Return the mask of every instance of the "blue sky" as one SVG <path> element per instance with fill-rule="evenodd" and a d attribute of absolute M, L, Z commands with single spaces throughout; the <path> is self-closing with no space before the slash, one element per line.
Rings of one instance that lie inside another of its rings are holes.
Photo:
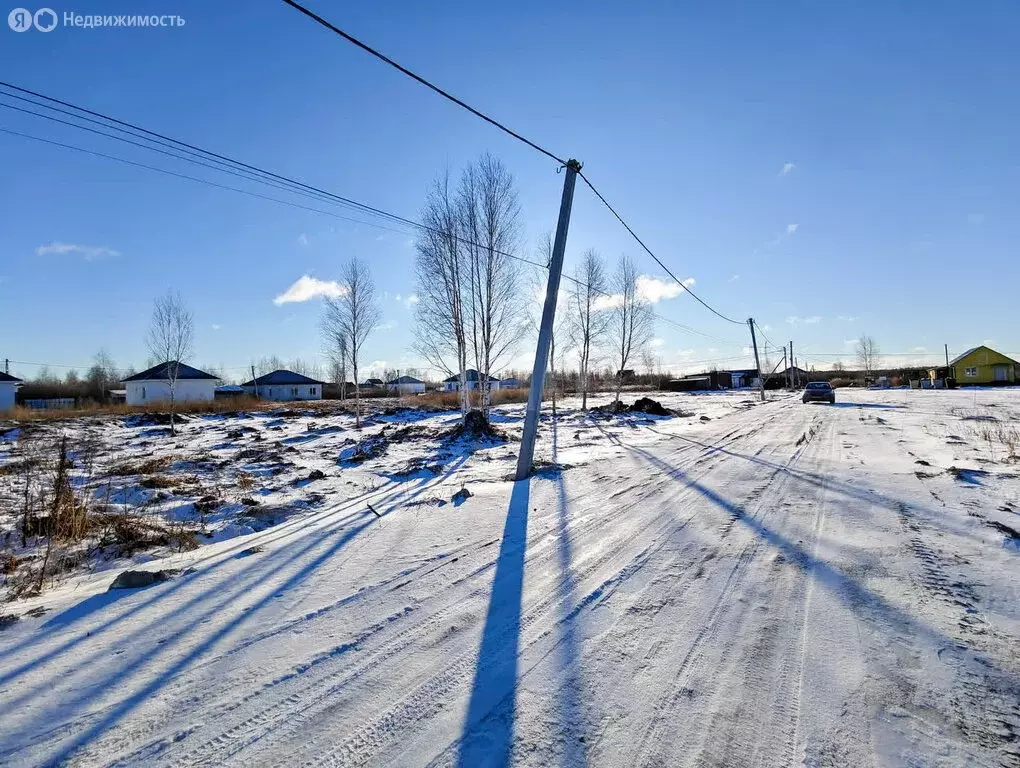
<path fill-rule="evenodd" d="M 309 7 L 557 153 L 584 161 L 586 172 L 663 260 L 725 314 L 756 317 L 776 344 L 792 339 L 808 364 L 834 360 L 862 332 L 874 336 L 884 352 L 934 356 L 989 342 L 1004 353 L 1020 355 L 1015 293 L 1020 285 L 1017 127 L 1020 122 L 1020 6 L 1014 3 L 645 3 L 333 3 L 309 0 Z M 332 281 L 341 262 L 355 253 L 370 262 L 381 297 L 385 327 L 372 337 L 367 357 L 395 367 L 413 366 L 413 251 L 408 234 L 381 229 L 365 216 L 362 224 L 308 212 L 0 133 L 0 358 L 85 367 L 102 346 L 123 366 L 145 363 L 144 337 L 154 295 L 180 290 L 196 316 L 196 363 L 223 366 L 231 376 L 263 356 L 316 359 L 320 301 L 273 303 L 302 276 Z M 502 159 L 516 176 L 523 206 L 527 255 L 555 222 L 562 178 L 553 163 L 393 71 L 281 3 L 93 2 L 51 8 L 80 14 L 177 13 L 187 23 L 168 29 L 58 29 L 20 33 L 0 26 L 0 73 L 10 82 L 92 108 L 400 214 L 415 217 L 429 182 L 447 166 L 455 172 L 487 150 Z M 657 313 L 711 338 L 658 323 L 656 352 L 667 366 L 690 373 L 704 359 L 735 366 L 748 341 L 746 329 L 721 322 L 685 295 L 658 301 Z M 613 260 L 628 252 L 649 277 L 666 277 L 582 186 L 578 187 L 568 245 L 567 268 L 590 246 Z M 245 183 L 2 108 L 0 126 L 236 185 Z M 11 371 L 32 376 L 36 368 L 17 363 Z M 530 368 L 527 345 L 516 362 Z"/>

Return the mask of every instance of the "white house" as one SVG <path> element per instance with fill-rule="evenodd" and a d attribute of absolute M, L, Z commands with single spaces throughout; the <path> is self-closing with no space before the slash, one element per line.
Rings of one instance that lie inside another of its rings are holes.
<path fill-rule="evenodd" d="M 9 410 L 14 407 L 16 390 L 21 386 L 22 380 L 6 373 L 0 372 L 0 412 Z"/>
<path fill-rule="evenodd" d="M 176 402 L 201 401 L 213 401 L 217 377 L 182 363 L 172 361 L 160 364 L 122 380 L 125 387 L 125 400 L 127 405 L 145 405 L 170 400 L 170 376 L 176 368 L 177 374 L 174 390 L 174 398 Z"/>
<path fill-rule="evenodd" d="M 295 372 L 283 369 L 279 369 L 261 376 L 240 385 L 247 394 L 257 395 L 259 398 L 282 401 L 309 400 L 321 400 L 324 383 Z"/>
<path fill-rule="evenodd" d="M 425 382 L 411 376 L 404 375 L 387 382 L 386 386 L 389 391 L 401 394 L 415 394 L 424 393 L 426 387 Z"/>
<path fill-rule="evenodd" d="M 469 369 L 465 371 L 466 386 L 468 390 L 479 390 L 482 377 L 476 369 Z M 444 380 L 443 385 L 444 391 L 460 391 L 460 377 L 458 373 Z M 490 391 L 500 389 L 500 379 L 490 376 L 486 385 Z"/>
<path fill-rule="evenodd" d="M 499 389 L 516 389 L 522 387 L 522 383 L 518 377 L 509 377 L 501 380 L 499 384 Z"/>

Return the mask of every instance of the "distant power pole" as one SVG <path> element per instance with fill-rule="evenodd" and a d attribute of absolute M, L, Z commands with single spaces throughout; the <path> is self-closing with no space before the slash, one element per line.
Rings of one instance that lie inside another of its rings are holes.
<path fill-rule="evenodd" d="M 747 321 L 750 329 L 756 366 L 758 374 L 760 394 L 761 401 L 765 402 L 764 380 L 759 361 L 759 356 L 755 333 L 754 322 L 753 318 L 749 318 Z"/>
<path fill-rule="evenodd" d="M 789 371 L 789 367 L 787 361 L 787 349 L 784 345 L 783 350 L 784 355 L 783 358 L 784 376 L 786 383 L 786 388 L 790 389 Z"/>
<path fill-rule="evenodd" d="M 793 381 L 793 387 L 796 388 L 799 384 L 799 373 L 796 368 L 796 361 L 794 355 L 794 347 L 792 339 L 789 344 L 790 350 L 790 376 Z"/>
<path fill-rule="evenodd" d="M 5 359 L 5 366 L 4 364 L 5 371 L 4 369 L 5 374 L 9 374 L 9 359 Z"/>
<path fill-rule="evenodd" d="M 949 359 L 948 344 L 945 344 L 945 351 L 946 367 L 948 368 L 950 364 Z"/>
<path fill-rule="evenodd" d="M 515 476 L 515 481 L 529 477 L 532 469 L 534 449 L 541 407 L 545 376 L 548 364 L 558 293 L 562 270 L 576 177 L 581 168 L 581 163 L 571 158 L 567 163 L 552 256 L 549 266 L 549 275 L 529 395 L 521 444 Z"/>
<path fill-rule="evenodd" d="M 255 374 L 255 370 L 254 365 L 251 365 L 251 371 L 254 389 L 254 393 L 257 400 L 259 398 L 257 379 Z"/>

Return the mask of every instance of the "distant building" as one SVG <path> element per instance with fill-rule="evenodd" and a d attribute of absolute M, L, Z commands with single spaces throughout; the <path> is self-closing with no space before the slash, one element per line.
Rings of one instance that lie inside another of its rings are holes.
<path fill-rule="evenodd" d="M 466 388 L 470 391 L 479 389 L 482 381 L 482 376 L 476 369 L 469 369 L 465 371 Z M 461 385 L 459 373 L 444 380 L 443 385 L 444 391 L 459 391 Z M 500 379 L 490 376 L 484 386 L 490 390 L 496 390 L 500 389 Z"/>
<path fill-rule="evenodd" d="M 108 401 L 113 404 L 122 404 L 126 403 L 126 389 L 115 389 L 107 391 Z"/>
<path fill-rule="evenodd" d="M 664 388 L 669 391 L 712 391 L 731 388 L 731 377 L 729 372 L 719 371 L 712 371 L 700 374 L 687 376 L 667 381 Z"/>
<path fill-rule="evenodd" d="M 214 391 L 214 397 L 218 400 L 242 397 L 247 393 L 241 385 L 222 385 L 216 387 Z"/>
<path fill-rule="evenodd" d="M 523 383 L 516 377 L 509 377 L 500 380 L 499 385 L 499 389 L 517 389 L 522 387 Z"/>
<path fill-rule="evenodd" d="M 386 384 L 382 379 L 376 378 L 368 378 L 358 386 L 361 389 L 385 388 Z"/>
<path fill-rule="evenodd" d="M 0 372 L 0 412 L 6 411 L 13 408 L 15 404 L 15 397 L 17 389 L 23 384 L 22 380 L 9 374 Z"/>
<path fill-rule="evenodd" d="M 405 375 L 395 378 L 385 384 L 389 391 L 401 394 L 417 394 L 424 393 L 426 388 L 425 382 L 412 376 Z"/>
<path fill-rule="evenodd" d="M 324 383 L 298 373 L 284 369 L 279 369 L 263 375 L 240 385 L 244 392 L 251 395 L 256 395 L 262 399 L 282 401 L 294 401 L 321 400 Z"/>
<path fill-rule="evenodd" d="M 731 384 L 731 388 L 744 388 L 757 386 L 758 372 L 754 369 L 730 370 Z"/>
<path fill-rule="evenodd" d="M 125 385 L 125 398 L 128 405 L 143 405 L 170 400 L 170 379 L 176 368 L 176 382 L 174 390 L 174 399 L 179 402 L 196 401 L 213 401 L 217 376 L 176 361 L 160 364 L 122 380 Z"/>
<path fill-rule="evenodd" d="M 950 362 L 954 377 L 958 386 L 986 384 L 1007 384 L 1016 383 L 1018 378 L 1017 369 L 1020 363 L 986 346 L 981 345 L 968 350 Z"/>

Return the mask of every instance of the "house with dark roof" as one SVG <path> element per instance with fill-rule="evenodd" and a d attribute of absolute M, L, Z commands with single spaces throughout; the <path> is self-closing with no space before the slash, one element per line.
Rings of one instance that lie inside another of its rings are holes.
<path fill-rule="evenodd" d="M 283 401 L 306 400 L 321 400 L 323 388 L 325 383 L 292 371 L 283 369 L 277 369 L 240 385 L 246 393 L 264 399 Z"/>
<path fill-rule="evenodd" d="M 477 390 L 481 387 L 484 377 L 475 369 L 467 369 L 465 372 L 466 388 L 469 390 Z M 454 375 L 444 380 L 443 385 L 444 391 L 459 391 L 461 385 L 459 373 Z M 496 390 L 500 389 L 500 380 L 496 377 L 489 376 L 484 386 L 491 390 Z"/>
<path fill-rule="evenodd" d="M 412 376 L 404 375 L 393 379 L 387 382 L 386 386 L 389 391 L 401 394 L 417 394 L 424 393 L 426 388 L 425 382 Z"/>
<path fill-rule="evenodd" d="M 379 378 L 368 378 L 358 386 L 363 390 L 368 389 L 385 388 L 385 382 Z"/>
<path fill-rule="evenodd" d="M 125 387 L 125 401 L 127 405 L 146 405 L 152 403 L 169 401 L 171 397 L 171 384 L 173 384 L 173 399 L 178 402 L 197 401 L 213 401 L 218 378 L 214 375 L 176 361 L 168 361 L 121 380 Z"/>
<path fill-rule="evenodd" d="M 18 378 L 0 371 L 0 412 L 6 411 L 12 409 L 15 404 L 15 398 L 16 392 L 23 382 Z"/>
<path fill-rule="evenodd" d="M 968 350 L 951 361 L 950 366 L 958 386 L 977 385 L 998 385 L 1013 384 L 1017 382 L 1020 363 L 986 346 L 982 345 Z"/>

